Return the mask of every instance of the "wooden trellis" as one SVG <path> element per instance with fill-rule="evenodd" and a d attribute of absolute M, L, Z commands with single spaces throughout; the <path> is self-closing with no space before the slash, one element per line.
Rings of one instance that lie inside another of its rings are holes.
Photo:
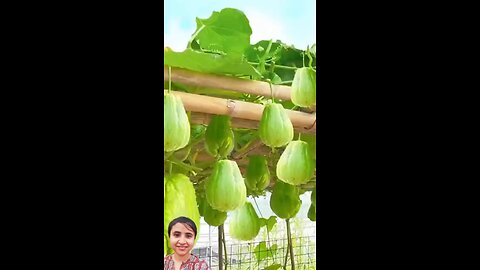
<path fill-rule="evenodd" d="M 190 119 L 191 123 L 208 125 L 210 118 L 214 115 L 228 115 L 232 117 L 231 122 L 233 127 L 241 128 L 258 129 L 260 120 L 264 109 L 262 104 L 189 93 L 177 91 L 170 91 L 170 93 L 180 97 L 186 110 L 191 112 Z M 268 97 L 273 97 L 284 101 L 291 100 L 291 87 L 282 85 L 270 85 L 265 82 L 248 80 L 229 76 L 206 74 L 201 73 L 178 68 L 169 68 L 164 66 L 164 82 L 169 80 L 186 85 L 232 91 L 242 93 Z M 316 134 L 316 111 L 314 107 L 312 108 L 307 108 L 307 112 L 290 110 L 286 110 L 296 132 L 305 133 Z M 247 154 L 265 154 L 272 151 L 259 140 L 252 143 L 246 151 L 239 154 L 233 152 L 231 159 L 236 161 L 243 175 L 245 173 L 248 162 Z M 218 229 L 219 261 L 221 262 L 223 258 L 223 224 Z M 198 151 L 197 160 L 201 161 L 206 160 L 215 160 L 197 147 L 194 151 Z M 315 185 L 311 182 L 301 185 L 303 190 L 312 190 Z M 269 189 L 274 185 L 274 179 L 271 180 Z M 218 268 L 223 269 L 223 264 L 220 263 Z M 291 250 L 291 258 L 293 261 L 293 253 Z M 165 93 L 169 91 L 164 89 Z"/>
<path fill-rule="evenodd" d="M 264 106 L 260 104 L 195 94 L 175 91 L 171 91 L 171 93 L 180 97 L 186 110 L 192 112 L 191 122 L 198 124 L 207 124 L 212 115 L 230 115 L 232 118 L 232 126 L 235 127 L 258 129 L 260 119 L 263 112 Z M 269 84 L 265 82 L 242 79 L 228 76 L 220 75 L 205 74 L 178 68 L 171 68 L 170 77 L 172 81 L 192 86 L 202 87 L 206 87 L 264 96 L 271 97 L 273 92 L 274 98 L 285 100 L 291 100 L 291 89 L 289 86 L 277 85 L 272 85 L 272 92 Z M 309 108 L 312 113 L 290 110 L 286 111 L 296 131 L 304 133 L 316 134 L 316 115 L 315 108 Z M 164 81 L 168 81 L 169 77 L 168 67 L 164 67 Z"/>
<path fill-rule="evenodd" d="M 230 115 L 232 118 L 232 127 L 242 128 L 258 129 L 264 106 L 260 104 L 209 96 L 176 91 L 171 91 L 171 93 L 180 97 L 186 110 L 191 112 L 191 123 L 208 125 L 210 118 L 214 115 Z M 171 68 L 170 73 L 170 77 L 173 82 L 181 83 L 187 85 L 199 87 L 206 87 L 264 96 L 271 97 L 271 92 L 275 98 L 285 100 L 291 100 L 291 87 L 280 85 L 272 85 L 273 92 L 270 89 L 270 85 L 265 82 L 248 80 L 222 75 L 218 75 L 206 74 L 178 68 Z M 315 108 L 309 108 L 310 113 L 306 112 L 287 110 L 287 113 L 293 125 L 296 132 L 314 134 L 316 134 L 316 115 Z M 242 173 L 245 173 L 246 167 L 248 163 L 248 155 L 253 154 L 267 154 L 271 152 L 271 149 L 259 141 L 251 144 L 247 150 L 242 155 L 232 154 L 231 159 L 236 161 Z M 199 152 L 197 159 L 199 161 L 211 161 L 215 159 L 201 150 L 204 145 L 200 145 L 194 150 Z M 169 77 L 168 67 L 164 66 L 164 81 L 168 81 Z M 309 190 L 314 187 L 307 183 L 301 186 L 305 189 Z M 165 93 L 169 90 L 164 90 Z"/>

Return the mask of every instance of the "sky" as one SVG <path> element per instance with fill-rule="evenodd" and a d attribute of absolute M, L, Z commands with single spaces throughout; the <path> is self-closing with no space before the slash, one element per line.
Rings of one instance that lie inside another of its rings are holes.
<path fill-rule="evenodd" d="M 164 0 L 164 47 L 169 47 L 176 51 L 183 51 L 196 28 L 195 17 L 203 19 L 209 18 L 213 11 L 219 11 L 224 8 L 235 8 L 244 12 L 249 20 L 252 30 L 251 45 L 261 40 L 278 39 L 289 45 L 293 45 L 297 48 L 305 50 L 310 45 L 314 45 L 316 38 L 316 5 L 315 0 Z"/>

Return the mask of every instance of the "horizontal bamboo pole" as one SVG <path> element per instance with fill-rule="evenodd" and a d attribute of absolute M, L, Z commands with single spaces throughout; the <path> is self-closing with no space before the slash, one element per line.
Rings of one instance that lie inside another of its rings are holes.
<path fill-rule="evenodd" d="M 259 121 L 248 120 L 239 118 L 232 118 L 231 121 L 232 127 L 237 128 L 259 129 Z M 195 124 L 201 124 L 208 125 L 213 114 L 201 113 L 195 112 L 191 114 L 191 122 Z M 317 133 L 315 129 L 311 130 L 307 130 L 302 128 L 295 128 L 294 126 L 295 131 L 299 133 L 306 133 L 313 134 Z"/>
<path fill-rule="evenodd" d="M 229 115 L 234 118 L 238 118 L 256 121 L 260 121 L 263 112 L 264 106 L 260 104 L 245 102 L 244 101 L 230 100 L 214 97 L 193 94 L 175 91 L 171 91 L 171 93 L 180 97 L 187 111 L 221 115 Z M 309 130 L 316 133 L 316 114 L 310 114 L 302 112 L 290 110 L 286 110 L 289 117 L 294 127 L 301 130 Z M 164 93 L 167 94 L 168 90 L 164 90 Z"/>
<path fill-rule="evenodd" d="M 171 67 L 171 81 L 177 82 L 189 85 L 199 86 L 220 89 L 229 90 L 238 92 L 258 95 L 262 96 L 271 97 L 271 92 L 269 83 L 265 82 L 243 79 L 221 75 L 209 74 L 202 73 L 179 68 L 175 68 Z M 291 100 L 291 87 L 282 85 L 272 85 L 273 95 L 275 99 L 287 100 Z M 168 82 L 168 67 L 164 66 L 164 80 Z"/>

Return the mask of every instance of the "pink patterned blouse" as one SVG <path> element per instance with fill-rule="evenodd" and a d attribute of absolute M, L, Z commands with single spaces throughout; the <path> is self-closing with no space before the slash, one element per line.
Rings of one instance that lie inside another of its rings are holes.
<path fill-rule="evenodd" d="M 186 262 L 182 263 L 180 270 L 212 270 L 204 260 L 200 260 L 196 255 L 191 254 L 191 255 L 190 259 Z M 164 257 L 164 270 L 175 270 L 174 263 L 172 256 L 174 255 L 169 255 Z"/>

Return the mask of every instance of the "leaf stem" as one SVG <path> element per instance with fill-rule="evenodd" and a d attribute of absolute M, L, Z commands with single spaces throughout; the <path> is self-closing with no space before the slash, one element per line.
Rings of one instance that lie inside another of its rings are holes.
<path fill-rule="evenodd" d="M 187 48 L 191 49 L 191 45 L 193 41 L 196 37 L 205 27 L 205 25 L 202 25 L 192 36 L 190 40 L 188 41 Z"/>
<path fill-rule="evenodd" d="M 202 171 L 203 169 L 198 167 L 186 164 L 181 161 L 176 159 L 177 158 L 172 157 L 168 160 L 172 163 L 180 167 L 189 171 Z"/>
<path fill-rule="evenodd" d="M 269 85 L 272 99 L 272 103 L 275 103 L 273 92 L 272 84 L 270 80 L 268 80 Z"/>

